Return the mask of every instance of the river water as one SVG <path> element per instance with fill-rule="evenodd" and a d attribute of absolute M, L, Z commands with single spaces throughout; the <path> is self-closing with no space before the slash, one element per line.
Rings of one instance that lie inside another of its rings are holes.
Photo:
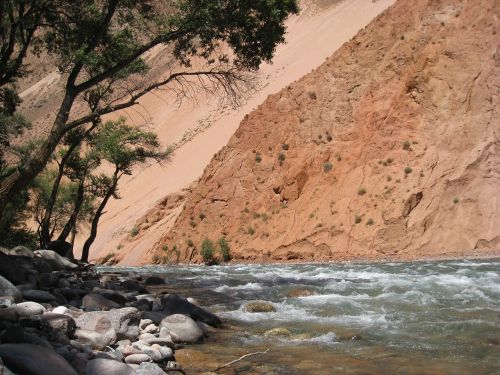
<path fill-rule="evenodd" d="M 272 265 L 250 265 L 169 267 L 155 266 L 122 269 L 142 273 L 166 275 L 169 288 L 196 299 L 225 320 L 230 328 L 213 332 L 205 344 L 192 346 L 177 353 L 189 374 L 200 373 L 232 360 L 246 353 L 269 350 L 266 354 L 250 357 L 220 372 L 230 374 L 500 374 L 500 260 L 462 260 L 452 261 L 397 263 L 359 263 Z M 251 313 L 244 310 L 245 303 L 259 300 L 271 302 L 276 311 L 268 313 Z M 287 337 L 266 337 L 263 333 L 272 328 L 286 328 L 292 335 Z M 314 295 L 301 297 L 286 297 L 290 292 L 297 289 L 305 289 Z"/>

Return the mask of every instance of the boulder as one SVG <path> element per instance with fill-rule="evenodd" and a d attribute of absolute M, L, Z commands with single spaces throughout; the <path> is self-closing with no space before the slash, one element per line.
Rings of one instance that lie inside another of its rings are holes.
<path fill-rule="evenodd" d="M 173 342 L 186 343 L 194 343 L 200 341 L 203 337 L 203 331 L 199 327 L 194 320 L 187 316 L 179 314 L 176 314 L 165 317 L 160 323 L 160 327 L 166 328 L 169 332 L 172 338 Z"/>
<path fill-rule="evenodd" d="M 131 364 L 140 364 L 144 362 L 152 362 L 152 359 L 146 354 L 134 354 L 130 355 L 125 358 L 125 362 Z"/>
<path fill-rule="evenodd" d="M 13 302 L 18 302 L 22 300 L 22 295 L 20 291 L 8 280 L 0 275 L 0 301 L 10 301 L 9 305 Z"/>
<path fill-rule="evenodd" d="M 163 347 L 167 347 L 172 349 L 176 349 L 176 345 L 174 344 L 170 335 L 169 333 L 168 337 L 159 337 L 145 338 L 140 340 L 152 346 L 155 345 L 159 345 Z"/>
<path fill-rule="evenodd" d="M 107 329 L 99 329 L 98 331 L 92 330 L 80 329 L 76 329 L 74 334 L 76 341 L 95 350 L 103 350 L 108 346 L 116 342 L 116 334 L 113 328 Z"/>
<path fill-rule="evenodd" d="M 72 368 L 66 360 L 54 351 L 37 345 L 27 344 L 2 344 L 0 347 L 0 356 L 7 367 L 15 373 L 26 375 L 78 375 L 76 371 Z"/>
<path fill-rule="evenodd" d="M 15 256 L 10 256 L 0 251 L 0 275 L 15 285 L 21 284 L 25 284 L 31 281 L 34 281 L 30 275 L 32 272 L 31 268 L 33 263 L 32 259 L 27 257 Z"/>
<path fill-rule="evenodd" d="M 140 293 L 147 293 L 147 290 L 136 281 L 132 280 L 125 280 L 120 283 L 121 287 L 126 289 L 136 291 Z"/>
<path fill-rule="evenodd" d="M 72 339 L 74 335 L 76 328 L 76 324 L 74 319 L 70 316 L 61 314 L 51 313 L 47 313 L 42 316 L 41 321 L 41 328 L 48 332 L 50 337 L 56 340 L 62 337 Z"/>
<path fill-rule="evenodd" d="M 108 359 L 97 358 L 89 361 L 85 370 L 84 375 L 133 375 L 137 373 L 131 367 L 126 364 L 114 360 Z"/>
<path fill-rule="evenodd" d="M 145 285 L 161 285 L 165 284 L 165 280 L 163 277 L 155 276 L 150 276 L 146 278 L 144 282 Z"/>
<path fill-rule="evenodd" d="M 109 320 L 116 333 L 117 340 L 128 339 L 132 341 L 136 340 L 139 335 L 139 330 L 140 314 L 138 310 L 132 307 L 123 308 L 107 311 L 97 311 L 84 313 L 76 319 L 77 327 L 85 329 L 95 330 L 96 325 L 103 319 Z"/>
<path fill-rule="evenodd" d="M 274 306 L 270 303 L 265 301 L 256 301 L 248 303 L 243 307 L 246 312 L 255 313 L 264 313 L 275 312 L 276 310 Z"/>
<path fill-rule="evenodd" d="M 30 302 L 22 302 L 15 305 L 13 307 L 16 313 L 21 317 L 30 317 L 43 314 L 46 310 L 45 307 L 40 304 L 36 302 L 28 301 Z"/>
<path fill-rule="evenodd" d="M 219 327 L 222 323 L 220 319 L 216 315 L 201 308 L 191 303 L 186 299 L 175 294 L 169 294 L 162 297 L 161 300 L 161 305 L 162 311 L 168 315 L 181 314 L 190 316 L 194 320 L 203 322 L 211 326 L 215 327 Z"/>
<path fill-rule="evenodd" d="M 73 270 L 79 267 L 66 258 L 61 256 L 52 250 L 36 250 L 34 253 L 36 257 L 40 257 L 49 263 L 54 270 L 67 270 L 65 269 Z"/>
<path fill-rule="evenodd" d="M 21 256 L 32 258 L 34 257 L 33 251 L 23 246 L 16 246 L 10 250 L 10 255 Z"/>
<path fill-rule="evenodd" d="M 156 364 L 155 363 L 143 362 L 135 369 L 137 375 L 165 375 L 166 373 Z"/>
<path fill-rule="evenodd" d="M 158 344 L 154 344 L 150 346 L 152 348 L 159 351 L 161 355 L 161 361 L 164 361 L 173 359 L 174 355 L 174 350 L 169 347 L 165 346 L 161 346 Z"/>
<path fill-rule="evenodd" d="M 32 301 L 43 303 L 41 302 L 47 302 L 56 301 L 57 299 L 54 295 L 46 291 L 33 289 L 22 290 L 22 294 L 25 300 Z"/>
<path fill-rule="evenodd" d="M 102 295 L 95 293 L 89 293 L 83 297 L 82 304 L 83 309 L 89 309 L 108 310 L 121 307 L 119 304 L 102 296 Z"/>
<path fill-rule="evenodd" d="M 152 348 L 151 346 L 139 341 L 132 344 L 132 347 L 140 352 L 146 354 L 151 357 L 151 358 L 154 362 L 158 362 L 162 360 L 162 354 L 157 350 Z"/>

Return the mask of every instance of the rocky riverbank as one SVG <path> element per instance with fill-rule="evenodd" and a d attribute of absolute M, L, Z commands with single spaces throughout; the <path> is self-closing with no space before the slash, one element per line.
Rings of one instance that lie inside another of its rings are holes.
<path fill-rule="evenodd" d="M 3 374 L 52 375 L 102 375 L 121 374 L 159 375 L 167 373 L 185 373 L 175 359 L 175 350 L 185 344 L 198 343 L 204 339 L 210 330 L 221 326 L 221 320 L 215 315 L 197 305 L 195 300 L 167 292 L 167 280 L 161 277 L 112 272 L 98 274 L 93 266 L 72 261 L 51 250 L 32 251 L 21 246 L 9 250 L 0 247 L 0 368 Z"/>

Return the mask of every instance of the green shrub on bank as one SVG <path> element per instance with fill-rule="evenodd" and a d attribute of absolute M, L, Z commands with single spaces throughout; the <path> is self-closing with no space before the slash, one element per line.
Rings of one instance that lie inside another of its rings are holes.
<path fill-rule="evenodd" d="M 227 262 L 231 260 L 230 248 L 228 243 L 225 237 L 223 235 L 218 241 L 220 254 L 222 259 L 222 261 Z"/>

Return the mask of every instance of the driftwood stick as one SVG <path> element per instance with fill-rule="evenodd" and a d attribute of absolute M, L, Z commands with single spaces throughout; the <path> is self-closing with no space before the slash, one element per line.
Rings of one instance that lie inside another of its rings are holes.
<path fill-rule="evenodd" d="M 266 350 L 262 352 L 262 351 L 250 353 L 246 354 L 242 356 L 237 359 L 227 363 L 215 369 L 214 372 L 217 372 L 222 369 L 230 366 L 246 358 L 260 354 L 265 354 L 269 352 L 270 348 L 267 348 Z"/>

